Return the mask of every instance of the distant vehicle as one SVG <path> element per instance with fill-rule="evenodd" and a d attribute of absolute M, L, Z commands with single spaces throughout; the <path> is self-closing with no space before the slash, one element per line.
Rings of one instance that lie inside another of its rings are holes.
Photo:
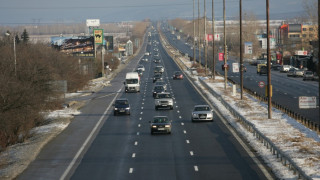
<path fill-rule="evenodd" d="M 165 91 L 164 87 L 160 85 L 156 85 L 158 86 L 154 86 L 153 93 L 153 97 L 155 98 L 158 93 L 164 93 Z"/>
<path fill-rule="evenodd" d="M 280 70 L 282 66 L 278 64 L 274 64 L 276 65 L 272 65 L 271 68 L 272 70 L 279 71 Z"/>
<path fill-rule="evenodd" d="M 166 91 L 167 89 L 167 85 L 164 81 L 160 80 L 158 80 L 155 82 L 155 86 L 158 85 L 159 85 L 163 86 Z"/>
<path fill-rule="evenodd" d="M 161 60 L 160 59 L 156 59 L 155 58 L 154 63 L 161 63 Z"/>
<path fill-rule="evenodd" d="M 138 73 L 136 72 L 129 72 L 126 74 L 126 78 L 124 83 L 125 85 L 125 92 L 140 92 L 140 78 Z"/>
<path fill-rule="evenodd" d="M 180 71 L 175 71 L 173 77 L 173 79 L 183 79 L 184 78 L 182 72 Z"/>
<path fill-rule="evenodd" d="M 141 61 L 143 61 L 148 62 L 148 58 L 142 58 Z"/>
<path fill-rule="evenodd" d="M 139 66 L 138 64 L 137 70 L 139 70 L 139 69 L 143 71 L 145 71 L 145 67 L 141 64 Z"/>
<path fill-rule="evenodd" d="M 159 80 L 163 80 L 163 78 L 161 74 L 155 74 L 153 78 L 153 83 Z"/>
<path fill-rule="evenodd" d="M 118 115 L 119 114 L 123 114 L 130 115 L 130 105 L 127 98 L 120 98 L 116 100 L 114 104 L 114 116 Z"/>
<path fill-rule="evenodd" d="M 137 72 L 140 78 L 143 74 L 143 71 L 141 69 L 137 69 L 135 72 Z"/>
<path fill-rule="evenodd" d="M 261 66 L 260 68 L 259 75 L 265 74 L 269 73 L 268 72 L 267 66 Z"/>
<path fill-rule="evenodd" d="M 160 108 L 167 108 L 172 110 L 173 108 L 173 100 L 171 94 L 167 92 L 163 93 L 157 93 L 155 97 L 155 110 L 158 110 Z"/>
<path fill-rule="evenodd" d="M 304 70 L 300 69 L 295 69 L 293 73 L 293 76 L 296 77 L 303 77 L 304 73 Z"/>
<path fill-rule="evenodd" d="M 267 65 L 265 64 L 258 64 L 257 67 L 257 73 L 260 73 L 261 67 L 267 67 Z"/>
<path fill-rule="evenodd" d="M 148 56 L 151 54 L 149 52 L 145 52 L 145 55 Z"/>
<path fill-rule="evenodd" d="M 267 64 L 267 60 L 265 59 L 257 59 L 256 62 L 257 65 L 262 64 L 268 65 Z"/>
<path fill-rule="evenodd" d="M 156 66 L 154 69 L 154 73 L 163 73 L 164 71 L 164 67 L 162 66 Z"/>
<path fill-rule="evenodd" d="M 294 76 L 294 72 L 296 69 L 297 68 L 293 68 L 293 67 L 289 69 L 287 73 L 287 77 L 291 77 L 289 76 L 293 77 Z"/>
<path fill-rule="evenodd" d="M 195 106 L 194 107 L 194 108 L 192 112 L 191 117 L 192 122 L 197 121 L 213 121 L 213 112 L 209 106 L 207 105 L 197 105 Z"/>
<path fill-rule="evenodd" d="M 304 76 L 303 74 L 303 79 L 304 81 L 309 80 L 314 80 L 314 75 L 312 71 L 305 71 Z"/>
<path fill-rule="evenodd" d="M 155 132 L 166 133 L 171 134 L 171 130 L 172 126 L 171 123 L 172 121 L 167 118 L 169 117 L 165 116 L 154 116 L 152 121 L 149 121 L 150 124 L 151 134 L 154 134 Z"/>
<path fill-rule="evenodd" d="M 288 72 L 290 69 L 291 68 L 293 67 L 290 65 L 282 65 L 281 69 L 280 67 L 280 72 Z"/>

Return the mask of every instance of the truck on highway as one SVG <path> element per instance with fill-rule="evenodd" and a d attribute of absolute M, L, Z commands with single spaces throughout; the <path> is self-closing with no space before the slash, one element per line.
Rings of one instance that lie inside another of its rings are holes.
<path fill-rule="evenodd" d="M 140 78 L 138 73 L 136 72 L 128 72 L 126 75 L 125 81 L 124 83 L 125 87 L 125 91 L 126 93 L 129 92 L 140 92 Z"/>

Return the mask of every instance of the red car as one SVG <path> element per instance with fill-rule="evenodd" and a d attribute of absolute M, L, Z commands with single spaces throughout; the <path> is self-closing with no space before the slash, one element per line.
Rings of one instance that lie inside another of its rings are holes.
<path fill-rule="evenodd" d="M 175 73 L 174 71 L 173 79 L 183 79 L 184 78 L 182 72 L 178 71 L 176 71 Z"/>

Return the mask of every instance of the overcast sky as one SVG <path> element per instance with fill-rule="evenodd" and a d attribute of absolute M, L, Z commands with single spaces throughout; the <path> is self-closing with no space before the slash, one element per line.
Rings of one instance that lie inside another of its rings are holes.
<path fill-rule="evenodd" d="M 6 25 L 10 24 L 14 25 L 40 23 L 84 23 L 88 19 L 100 19 L 101 22 L 109 22 L 130 21 L 141 20 L 148 18 L 155 20 L 166 18 L 192 18 L 193 14 L 193 0 L 118 0 L 0 0 L 0 25 Z M 270 13 L 272 19 L 285 19 L 289 17 L 298 17 L 304 10 L 302 5 L 304 0 L 270 0 Z M 243 8 L 243 12 L 254 12 L 260 19 L 265 17 L 266 0 L 242 0 Z M 228 17 L 238 16 L 239 0 L 226 0 L 226 9 Z M 214 0 L 215 11 L 215 18 L 222 18 L 223 0 Z M 207 10 L 207 17 L 211 17 L 212 0 L 206 0 Z M 204 0 L 200 0 L 201 17 L 203 16 Z M 195 0 L 196 4 L 196 17 L 198 12 L 197 0 Z"/>

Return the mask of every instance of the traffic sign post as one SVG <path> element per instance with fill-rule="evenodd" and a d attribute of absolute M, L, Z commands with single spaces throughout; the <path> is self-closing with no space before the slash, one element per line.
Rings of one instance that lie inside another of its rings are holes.
<path fill-rule="evenodd" d="M 262 88 L 266 85 L 265 84 L 263 81 L 260 81 L 258 84 L 259 87 Z"/>

